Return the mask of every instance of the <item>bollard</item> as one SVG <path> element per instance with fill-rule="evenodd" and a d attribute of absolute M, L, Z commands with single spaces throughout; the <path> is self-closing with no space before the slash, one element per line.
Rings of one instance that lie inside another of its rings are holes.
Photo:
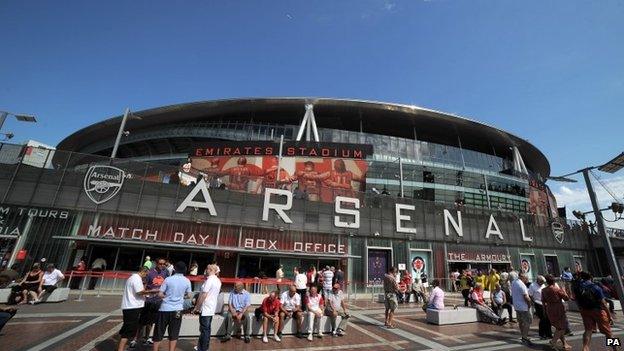
<path fill-rule="evenodd" d="M 82 283 L 79 296 L 75 301 L 80 302 L 84 301 L 83 296 L 84 291 L 85 287 L 85 284 L 88 279 L 86 279 L 87 275 L 86 273 L 83 277 Z"/>

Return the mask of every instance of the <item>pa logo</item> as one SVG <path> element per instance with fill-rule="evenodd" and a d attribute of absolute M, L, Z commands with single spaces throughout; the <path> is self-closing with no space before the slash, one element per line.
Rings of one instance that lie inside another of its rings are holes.
<path fill-rule="evenodd" d="M 555 222 L 557 221 L 551 223 L 551 228 L 553 235 L 555 239 L 558 243 L 562 244 L 565 238 L 564 235 L 565 235 L 565 231 L 563 225 L 559 222 Z"/>
<path fill-rule="evenodd" d="M 90 167 L 85 176 L 84 181 L 84 188 L 85 192 L 91 201 L 98 205 L 106 202 L 113 198 L 120 190 L 123 185 L 124 179 L 127 177 L 125 171 L 116 167 L 96 165 Z"/>

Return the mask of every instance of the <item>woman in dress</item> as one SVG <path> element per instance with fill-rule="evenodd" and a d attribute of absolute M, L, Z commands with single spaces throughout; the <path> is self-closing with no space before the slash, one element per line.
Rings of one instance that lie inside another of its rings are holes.
<path fill-rule="evenodd" d="M 30 296 L 32 301 L 35 301 L 40 292 L 41 292 L 40 285 L 43 276 L 43 272 L 40 268 L 39 263 L 35 263 L 19 285 L 22 287 L 22 298 L 19 304 L 26 304 L 28 301 L 28 296 Z"/>
<path fill-rule="evenodd" d="M 565 339 L 566 326 L 568 325 L 567 317 L 564 305 L 562 301 L 568 301 L 569 297 L 566 292 L 557 285 L 553 276 L 548 274 L 545 278 L 547 286 L 542 289 L 542 302 L 551 324 L 556 330 L 550 343 L 551 347 L 558 348 L 557 341 L 562 340 L 562 345 L 565 350 L 571 350 L 571 345 L 568 344 Z"/>

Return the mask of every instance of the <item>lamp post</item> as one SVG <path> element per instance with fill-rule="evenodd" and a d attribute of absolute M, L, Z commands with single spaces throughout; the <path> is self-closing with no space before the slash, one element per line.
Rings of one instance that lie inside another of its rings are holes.
<path fill-rule="evenodd" d="M 592 206 L 593 213 L 595 217 L 595 223 L 597 228 L 598 234 L 602 239 L 610 270 L 614 278 L 620 302 L 624 307 L 624 286 L 617 261 L 612 246 L 611 241 L 606 232 L 602 211 L 599 207 L 594 189 L 589 175 L 590 171 L 596 168 L 604 172 L 614 173 L 624 168 L 624 153 L 622 153 L 610 161 L 598 167 L 587 167 L 581 170 L 562 176 L 549 178 L 556 181 L 571 182 L 577 182 L 566 177 L 576 174 L 582 173 L 584 178 Z M 584 214 L 574 210 L 574 215 L 578 218 L 584 221 Z"/>
<path fill-rule="evenodd" d="M 14 116 L 17 120 L 21 122 L 25 122 L 36 123 L 37 121 L 34 115 L 20 114 L 13 113 L 6 111 L 0 111 L 0 130 L 1 130 L 5 122 L 9 116 Z M 10 132 L 6 132 L 8 133 L 1 133 L 4 134 L 7 140 L 13 138 L 14 134 Z"/>
<path fill-rule="evenodd" d="M 116 157 L 119 146 L 121 139 L 122 136 L 126 133 L 125 128 L 126 123 L 128 119 L 129 118 L 139 120 L 143 119 L 139 116 L 136 116 L 131 113 L 129 108 L 126 108 L 121 122 L 111 154 L 111 158 L 115 158 Z"/>

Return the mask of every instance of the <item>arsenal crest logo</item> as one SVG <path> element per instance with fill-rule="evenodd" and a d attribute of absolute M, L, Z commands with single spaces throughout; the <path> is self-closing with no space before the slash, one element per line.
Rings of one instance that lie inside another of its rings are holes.
<path fill-rule="evenodd" d="M 86 194 L 94 203 L 99 205 L 108 201 L 114 197 L 120 190 L 126 177 L 125 171 L 116 167 L 96 165 L 90 167 L 85 176 L 84 181 L 84 189 Z"/>
<path fill-rule="evenodd" d="M 552 222 L 551 227 L 552 232 L 555 239 L 558 243 L 563 244 L 565 231 L 564 232 L 564 228 L 562 224 L 558 222 Z"/>

